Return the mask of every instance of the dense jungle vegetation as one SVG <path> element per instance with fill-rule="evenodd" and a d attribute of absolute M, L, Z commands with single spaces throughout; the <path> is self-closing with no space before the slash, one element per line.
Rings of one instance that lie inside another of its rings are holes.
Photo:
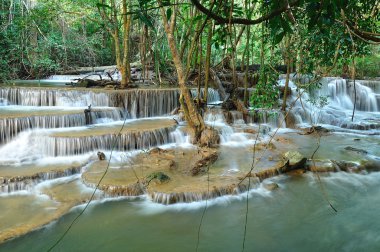
<path fill-rule="evenodd" d="M 376 0 L 283 0 L 279 1 L 263 0 L 174 0 L 59 0 L 0 0 L 0 79 L 38 79 L 57 73 L 66 73 L 78 67 L 115 65 L 121 76 L 121 88 L 127 88 L 134 81 L 131 75 L 131 66 L 140 68 L 143 79 L 154 79 L 161 84 L 179 85 L 182 92 L 182 106 L 188 122 L 198 132 L 203 131 L 204 125 L 187 91 L 187 84 L 208 87 L 210 80 L 219 84 L 217 73 L 223 71 L 230 76 L 232 88 L 257 86 L 251 98 L 251 105 L 258 107 L 273 107 L 277 99 L 276 81 L 280 73 L 286 73 L 289 80 L 289 73 L 308 74 L 321 76 L 334 75 L 350 78 L 379 77 L 379 64 L 380 23 L 379 16 L 380 2 Z M 241 111 L 248 103 L 248 96 L 245 92 L 243 102 L 234 103 Z M 285 97 L 282 109 L 286 109 Z"/>
<path fill-rule="evenodd" d="M 371 0 L 352 1 L 348 0 L 333 1 L 303 0 L 294 1 L 240 0 L 225 1 L 213 0 L 202 1 L 194 0 L 189 1 L 115 0 L 1 0 L 0 7 L 0 79 L 29 78 L 41 78 L 48 75 L 81 66 L 118 65 L 120 69 L 129 63 L 139 61 L 145 67 L 150 66 L 164 74 L 171 69 L 172 55 L 165 36 L 165 22 L 172 24 L 174 41 L 181 61 L 188 72 L 195 69 L 201 63 L 203 69 L 216 66 L 224 59 L 228 59 L 227 63 L 239 66 L 258 64 L 286 65 L 286 58 L 290 59 L 292 68 L 300 72 L 323 71 L 336 64 L 336 74 L 343 74 L 353 57 L 357 58 L 358 74 L 376 77 L 379 66 L 379 49 L 372 44 L 379 44 L 379 1 Z"/>

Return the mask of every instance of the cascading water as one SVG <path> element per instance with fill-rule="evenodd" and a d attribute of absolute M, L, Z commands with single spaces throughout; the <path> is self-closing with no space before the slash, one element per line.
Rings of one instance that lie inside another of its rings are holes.
<path fill-rule="evenodd" d="M 355 82 L 356 90 L 356 101 L 355 114 L 357 119 L 353 122 L 350 122 L 354 107 L 355 95 L 355 90 L 353 82 L 338 78 L 322 78 L 321 83 L 321 88 L 314 91 L 309 95 L 302 89 L 298 89 L 294 83 L 290 81 L 290 87 L 292 91 L 292 95 L 288 101 L 289 107 L 293 105 L 291 112 L 294 118 L 296 124 L 308 123 L 311 124 L 327 124 L 346 128 L 369 129 L 374 128 L 379 120 L 379 107 L 378 98 L 380 94 L 375 93 L 374 90 L 367 86 L 361 84 L 362 81 L 359 80 Z M 376 87 L 376 82 L 373 82 L 371 86 Z M 282 85 L 285 80 L 282 80 Z"/>
<path fill-rule="evenodd" d="M 180 170 L 182 165 L 195 162 L 197 155 L 204 155 L 202 150 L 190 144 L 185 122 L 179 121 L 179 126 L 168 114 L 179 106 L 179 91 L 175 89 L 163 89 L 115 91 L 102 91 L 79 89 L 71 89 L 0 87 L 0 197 L 0 209 L 5 217 L 0 216 L 0 223 L 10 216 L 10 204 L 22 216 L 36 215 L 39 211 L 49 217 L 30 223 L 27 217 L 20 226 L 16 219 L 5 228 L 0 224 L 0 242 L 15 235 L 24 234 L 59 217 L 73 207 L 85 202 L 95 183 L 86 183 L 84 175 L 102 176 L 107 160 L 98 160 L 97 151 L 103 152 L 108 160 L 113 144 L 116 148 L 106 178 L 115 184 L 102 184 L 100 188 L 110 195 L 99 194 L 99 198 L 114 195 L 142 195 L 144 191 L 137 187 L 124 188 L 122 183 L 128 180 L 135 182 L 140 178 L 147 178 L 148 167 L 168 167 L 163 172 L 168 175 L 176 187 L 170 188 L 172 182 L 162 184 L 163 191 L 150 191 L 144 196 L 127 200 L 131 206 L 114 210 L 104 199 L 94 204 L 94 209 L 105 208 L 106 221 L 112 221 L 114 216 L 124 216 L 125 211 L 132 211 L 128 224 L 134 230 L 145 226 L 133 222 L 137 212 L 143 215 L 147 223 L 160 223 L 161 215 L 146 217 L 146 212 L 155 209 L 172 219 L 172 214 L 194 216 L 193 212 L 204 208 L 204 203 L 189 203 L 172 206 L 160 206 L 151 202 L 165 204 L 209 200 L 211 207 L 208 211 L 221 211 L 228 205 L 245 202 L 248 194 L 240 194 L 248 189 L 247 183 L 239 183 L 254 164 L 254 172 L 264 171 L 270 167 L 275 167 L 280 160 L 274 155 L 282 150 L 296 149 L 309 158 L 316 146 L 310 146 L 315 139 L 298 139 L 298 135 L 293 132 L 280 129 L 279 136 L 273 138 L 272 152 L 266 154 L 264 145 L 272 128 L 281 126 L 282 114 L 270 115 L 272 111 L 257 111 L 261 116 L 244 118 L 240 112 L 225 113 L 218 108 L 210 109 L 204 116 L 207 126 L 217 129 L 221 137 L 217 162 L 209 167 L 208 177 L 203 173 L 193 176 L 188 176 L 189 170 Z M 292 110 L 297 123 L 322 123 L 356 129 L 363 123 L 377 133 L 379 104 L 376 84 L 357 81 L 357 109 L 355 125 L 348 124 L 353 107 L 352 83 L 339 79 L 323 79 L 322 89 L 310 95 L 303 93 Z M 380 154 L 378 150 L 379 139 L 350 130 L 348 135 L 332 134 L 316 155 L 323 160 L 332 156 L 359 163 L 369 157 L 376 161 Z M 253 185 L 249 197 L 261 195 L 252 207 L 260 211 L 258 204 L 264 204 L 268 212 L 288 201 L 286 191 L 299 186 L 301 179 L 293 179 L 290 187 L 281 176 L 276 182 L 280 185 L 280 192 L 270 192 L 260 184 Z M 308 191 L 315 196 L 314 181 L 307 177 L 307 181 L 299 190 L 297 196 L 291 199 L 292 207 L 298 196 L 305 200 L 309 200 L 303 192 Z M 151 164 L 146 157 L 158 155 L 146 150 L 155 146 L 161 146 L 155 151 L 163 153 L 164 159 L 155 159 Z M 319 108 L 317 103 L 312 103 L 312 98 L 321 95 L 328 97 L 329 104 Z M 1 117 L 3 112 L 15 105 L 25 108 L 17 116 L 8 114 Z M 215 103 L 220 99 L 217 91 L 209 89 L 208 103 Z M 199 219 L 190 219 L 182 230 L 185 234 L 193 222 L 198 229 Z M 352 148 L 345 148 L 353 145 L 359 148 L 368 148 L 361 153 L 368 153 L 365 159 Z M 67 220 L 61 220 L 49 230 L 38 231 L 33 234 L 49 233 Z M 291 83 L 292 95 L 289 99 L 289 104 L 296 100 L 297 88 Z M 21 211 L 26 202 L 34 202 L 28 213 Z M 299 141 L 297 146 L 284 138 L 291 135 Z M 84 110 L 91 104 L 90 121 L 85 116 Z M 238 218 L 246 207 L 245 203 L 233 216 Z M 142 158 L 132 165 L 133 157 L 142 154 Z M 61 106 L 72 107 L 70 112 L 59 110 Z M 122 131 L 118 136 L 124 117 L 128 118 Z M 320 207 L 317 213 L 313 212 L 317 221 L 322 211 Z M 98 240 L 91 240 L 86 244 L 95 244 L 100 246 Z M 244 221 L 240 219 L 230 226 L 238 226 Z M 219 216 L 231 220 L 227 212 Z M 104 239 L 104 244 L 109 244 L 113 237 Z M 152 247 L 135 246 L 143 251 Z M 257 120 L 268 125 L 253 125 Z M 259 179 L 252 177 L 252 183 L 259 183 Z M 367 178 L 359 178 L 364 183 L 368 183 Z M 261 155 L 266 161 L 257 162 Z M 192 95 L 196 97 L 197 91 L 192 89 Z M 91 223 L 89 230 L 97 230 Z M 50 106 L 54 114 L 44 107 Z M 27 117 L 22 113 L 35 113 Z M 110 205 L 125 204 L 121 201 Z M 218 226 L 219 219 L 211 226 Z M 152 187 L 160 182 L 152 181 Z M 212 221 L 211 213 L 206 221 Z M 228 241 L 219 251 L 229 245 Z M 35 195 L 43 195 L 43 200 Z M 321 204 L 320 196 L 316 202 Z M 172 213 L 168 209 L 176 209 Z M 40 244 L 45 244 L 37 239 Z"/>
<path fill-rule="evenodd" d="M 8 106 L 0 112 L 0 145 L 9 141 L 15 137 L 18 133 L 29 129 L 40 128 L 58 128 L 82 126 L 92 123 L 111 121 L 118 121 L 123 119 L 123 112 L 118 108 L 93 108 L 89 114 L 89 118 L 86 118 L 86 114 L 83 112 L 86 108 L 70 110 L 65 109 L 59 112 L 58 108 L 54 110 L 47 108 L 38 107 L 38 108 L 19 106 Z M 57 114 L 51 114 L 55 112 Z"/>

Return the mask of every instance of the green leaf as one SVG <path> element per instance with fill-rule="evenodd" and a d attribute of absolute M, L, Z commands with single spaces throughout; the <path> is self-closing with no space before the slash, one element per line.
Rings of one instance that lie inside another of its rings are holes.
<path fill-rule="evenodd" d="M 100 3 L 97 3 L 96 6 L 98 8 L 106 8 L 111 9 L 113 8 L 109 5 Z"/>
<path fill-rule="evenodd" d="M 153 24 L 148 16 L 141 14 L 143 13 L 138 13 L 137 18 L 138 16 L 138 19 L 150 28 L 154 30 L 155 32 L 156 30 Z"/>
<path fill-rule="evenodd" d="M 171 5 L 170 0 L 164 0 L 162 3 L 163 6 L 170 6 Z"/>
<path fill-rule="evenodd" d="M 170 8 L 168 8 L 166 12 L 167 20 L 171 20 L 170 19 L 172 15 L 172 9 Z"/>
<path fill-rule="evenodd" d="M 281 32 L 276 34 L 273 38 L 273 42 L 275 45 L 279 44 L 282 40 L 286 33 L 283 31 Z"/>

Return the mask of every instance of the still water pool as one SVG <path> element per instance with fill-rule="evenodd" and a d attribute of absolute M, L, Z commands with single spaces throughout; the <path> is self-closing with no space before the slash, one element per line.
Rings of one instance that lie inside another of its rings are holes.
<path fill-rule="evenodd" d="M 380 219 L 378 213 L 380 206 L 380 173 L 356 174 L 337 173 L 321 177 L 322 184 L 313 174 L 292 177 L 284 176 L 271 179 L 280 185 L 280 189 L 270 192 L 260 187 L 252 190 L 249 195 L 247 231 L 244 251 L 380 251 Z M 116 200 L 99 201 L 91 205 L 62 241 L 53 251 L 196 251 L 198 230 L 206 202 L 191 203 L 166 206 L 155 204 L 144 198 L 120 198 Z M 203 219 L 199 235 L 199 251 L 242 251 L 246 210 L 246 193 L 238 196 L 223 197 L 207 202 L 208 207 Z M 80 207 L 77 207 L 54 223 L 33 232 L 0 245 L 0 251 L 45 251 L 57 240 L 80 211 Z M 326 190 L 328 199 L 339 212 L 335 213 L 329 206 L 322 190 Z"/>

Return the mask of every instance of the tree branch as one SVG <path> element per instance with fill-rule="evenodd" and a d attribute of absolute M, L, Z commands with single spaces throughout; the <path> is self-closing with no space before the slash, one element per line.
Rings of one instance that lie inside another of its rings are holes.
<path fill-rule="evenodd" d="M 264 21 L 271 19 L 277 16 L 286 11 L 291 7 L 295 6 L 296 5 L 301 1 L 299 0 L 295 0 L 289 3 L 289 5 L 287 4 L 282 7 L 275 10 L 270 13 L 259 18 L 254 20 L 243 18 L 228 18 L 220 16 L 210 11 L 205 7 L 197 0 L 190 0 L 195 6 L 198 10 L 205 14 L 216 21 L 219 24 L 227 24 L 229 23 L 234 24 L 253 25 L 261 23 Z"/>

